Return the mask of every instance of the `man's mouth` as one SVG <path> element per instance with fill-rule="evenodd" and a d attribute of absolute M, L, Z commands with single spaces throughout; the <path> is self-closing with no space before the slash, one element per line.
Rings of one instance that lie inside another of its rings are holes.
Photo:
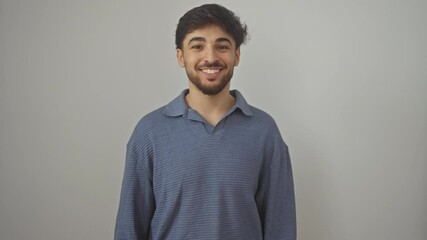
<path fill-rule="evenodd" d="M 219 74 L 222 70 L 222 68 L 202 68 L 204 69 L 200 69 L 203 74 L 204 74 L 207 79 L 215 79 Z"/>
<path fill-rule="evenodd" d="M 203 72 L 207 74 L 214 74 L 219 73 L 220 69 L 202 69 L 202 73 Z"/>

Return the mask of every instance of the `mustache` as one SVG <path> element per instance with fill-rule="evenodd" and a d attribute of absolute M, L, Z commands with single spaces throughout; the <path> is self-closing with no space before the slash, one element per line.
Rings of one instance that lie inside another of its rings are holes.
<path fill-rule="evenodd" d="M 213 68 L 218 67 L 222 68 L 225 67 L 223 63 L 222 65 L 222 63 L 218 61 L 215 61 L 210 63 L 208 62 L 209 63 L 204 63 L 197 66 L 197 68 Z"/>

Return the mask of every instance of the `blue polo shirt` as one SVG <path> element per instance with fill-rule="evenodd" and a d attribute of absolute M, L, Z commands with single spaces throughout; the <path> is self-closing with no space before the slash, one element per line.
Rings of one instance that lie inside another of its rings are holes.
<path fill-rule="evenodd" d="M 154 111 L 143 117 L 137 125 L 128 143 L 125 169 L 115 232 L 115 240 L 147 239 L 158 240 L 288 240 L 296 239 L 296 225 L 294 191 L 291 166 L 288 149 L 281 136 L 274 120 L 266 113 L 247 104 L 241 93 L 234 89 L 230 94 L 235 97 L 235 104 L 216 125 L 212 126 L 186 104 L 185 99 L 188 90 L 184 90 L 179 96 L 165 106 Z"/>

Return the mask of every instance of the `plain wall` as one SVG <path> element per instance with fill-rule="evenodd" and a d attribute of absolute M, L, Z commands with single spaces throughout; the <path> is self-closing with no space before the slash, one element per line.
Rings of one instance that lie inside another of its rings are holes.
<path fill-rule="evenodd" d="M 427 2 L 414 0 L 294 1 L 271 1 L 219 1 L 233 10 L 248 24 L 251 37 L 247 45 L 242 47 L 241 62 L 232 81 L 232 87 L 240 90 L 251 104 L 267 111 L 275 118 L 291 151 L 297 200 L 298 234 L 300 240 L 427 240 L 427 24 Z M 125 146 L 136 123 L 143 115 L 169 102 L 187 86 L 186 76 L 175 60 L 174 31 L 179 17 L 191 8 L 200 5 L 204 1 L 60 0 L 0 0 L 0 240 L 112 239 L 124 166 Z"/>

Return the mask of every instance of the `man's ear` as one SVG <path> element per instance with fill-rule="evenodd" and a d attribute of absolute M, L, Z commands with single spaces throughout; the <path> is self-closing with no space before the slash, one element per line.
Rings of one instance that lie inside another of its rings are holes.
<path fill-rule="evenodd" d="M 183 68 L 185 67 L 183 55 L 183 51 L 181 49 L 177 48 L 176 49 L 177 59 L 179 66 Z"/>
<path fill-rule="evenodd" d="M 236 58 L 235 59 L 234 66 L 238 66 L 238 65 L 240 61 L 240 47 L 235 50 L 236 52 L 235 51 Z"/>

